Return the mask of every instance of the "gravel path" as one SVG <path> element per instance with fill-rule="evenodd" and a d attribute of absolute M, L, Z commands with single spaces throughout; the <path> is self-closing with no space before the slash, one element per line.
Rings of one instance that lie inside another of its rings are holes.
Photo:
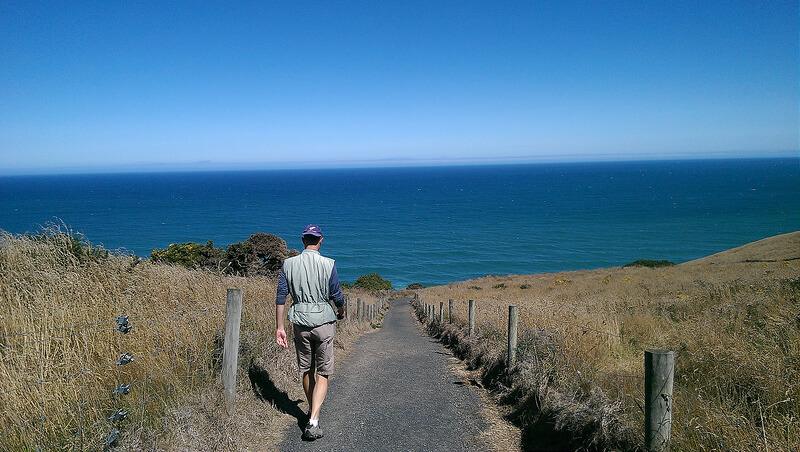
<path fill-rule="evenodd" d="M 294 423 L 288 431 L 280 450 L 293 451 L 354 451 L 381 450 L 404 451 L 435 450 L 486 450 L 478 438 L 479 433 L 487 427 L 480 414 L 481 402 L 477 393 L 468 385 L 462 385 L 449 369 L 449 355 L 442 345 L 421 332 L 413 318 L 408 299 L 393 300 L 380 330 L 363 336 L 355 342 L 353 350 L 331 379 L 327 399 L 323 405 L 320 422 L 326 436 L 314 442 L 302 442 L 300 428 Z"/>

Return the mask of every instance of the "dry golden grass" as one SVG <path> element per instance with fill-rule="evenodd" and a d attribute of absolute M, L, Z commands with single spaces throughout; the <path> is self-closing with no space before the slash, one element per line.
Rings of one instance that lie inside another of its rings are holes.
<path fill-rule="evenodd" d="M 264 277 L 233 277 L 140 260 L 132 256 L 111 253 L 79 242 L 71 232 L 52 227 L 40 236 L 17 236 L 0 231 L 0 442 L 1 449 L 99 449 L 110 430 L 117 427 L 123 435 L 118 444 L 130 440 L 128 448 L 167 449 L 197 449 L 226 448 L 234 442 L 238 449 L 258 449 L 245 443 L 279 414 L 271 405 L 284 387 L 297 386 L 296 366 L 292 355 L 274 345 L 274 308 L 275 280 Z M 244 289 L 244 300 L 240 353 L 239 392 L 245 406 L 257 409 L 249 426 L 220 428 L 217 421 L 225 417 L 216 395 L 226 292 L 228 288 Z M 369 329 L 369 324 L 354 322 L 341 328 L 337 346 L 344 347 L 356 336 Z M 213 413 L 213 424 L 180 417 L 186 411 Z M 132 330 L 125 335 L 117 330 L 116 317 L 127 314 Z M 254 381 L 275 387 L 273 395 L 257 392 Z M 119 408 L 130 413 L 124 421 L 107 420 Z M 115 395 L 111 392 L 121 384 L 131 384 L 129 395 Z M 133 363 L 121 366 L 115 364 L 124 352 L 134 356 Z M 357 294 L 367 303 L 375 303 L 375 295 Z"/>
<path fill-rule="evenodd" d="M 419 290 L 422 301 L 435 305 L 455 298 L 455 315 L 461 325 L 467 317 L 467 299 L 477 300 L 478 335 L 491 347 L 479 346 L 463 336 L 463 328 L 436 328 L 438 334 L 471 346 L 472 352 L 464 354 L 477 365 L 496 366 L 504 347 L 509 305 L 517 305 L 520 313 L 520 363 L 515 370 L 517 381 L 507 383 L 506 400 L 516 404 L 525 425 L 537 428 L 535 413 L 545 413 L 556 426 L 582 431 L 586 447 L 642 447 L 643 350 L 653 348 L 676 350 L 673 450 L 745 449 L 796 450 L 800 444 L 798 424 L 798 336 L 800 328 L 800 231 L 766 239 L 681 265 L 659 268 L 630 267 L 531 275 L 492 276 Z M 494 375 L 498 371 L 486 368 L 484 372 Z M 587 422 L 593 425 L 587 433 Z"/>

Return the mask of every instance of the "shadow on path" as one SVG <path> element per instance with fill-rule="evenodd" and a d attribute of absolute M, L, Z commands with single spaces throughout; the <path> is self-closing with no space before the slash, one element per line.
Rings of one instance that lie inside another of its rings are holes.
<path fill-rule="evenodd" d="M 297 424 L 300 428 L 304 427 L 307 421 L 307 415 L 299 406 L 303 399 L 292 400 L 285 391 L 280 390 L 271 379 L 267 370 L 253 363 L 248 370 L 248 374 L 252 388 L 257 398 L 270 403 L 280 412 L 291 415 L 297 419 Z"/>
<path fill-rule="evenodd" d="M 321 423 L 326 435 L 312 443 L 304 443 L 295 429 L 286 429 L 284 442 L 278 448 L 282 451 L 317 452 L 343 451 L 409 451 L 428 450 L 485 452 L 486 448 L 481 433 L 489 428 L 481 413 L 482 406 L 479 394 L 469 385 L 453 385 L 452 357 L 440 344 L 421 331 L 412 315 L 409 299 L 390 300 L 391 308 L 383 319 L 382 327 L 371 333 L 362 336 L 351 345 L 351 353 L 330 381 L 326 400 L 322 408 Z"/>

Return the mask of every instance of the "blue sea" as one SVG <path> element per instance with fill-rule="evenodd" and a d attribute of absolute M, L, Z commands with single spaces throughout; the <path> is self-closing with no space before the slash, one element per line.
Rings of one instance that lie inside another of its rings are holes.
<path fill-rule="evenodd" d="M 166 248 L 170 243 L 214 241 L 216 247 L 242 241 L 255 232 L 271 232 L 284 238 L 290 247 L 301 249 L 300 235 L 305 224 L 319 223 L 325 235 L 322 253 L 336 259 L 342 281 L 352 282 L 362 274 L 377 272 L 399 289 L 411 283 L 440 284 L 493 274 L 521 274 L 618 266 L 641 258 L 666 259 L 679 263 L 715 253 L 759 239 L 800 229 L 800 158 L 582 163 L 406 168 L 12 176 L 0 176 L 0 229 L 14 233 L 36 232 L 47 222 L 63 223 L 93 243 L 147 257 L 154 248 Z"/>

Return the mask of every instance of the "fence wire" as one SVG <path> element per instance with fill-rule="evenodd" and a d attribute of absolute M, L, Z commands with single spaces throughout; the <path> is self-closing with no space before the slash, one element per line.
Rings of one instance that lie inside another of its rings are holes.
<path fill-rule="evenodd" d="M 643 346 L 642 349 L 646 347 L 653 349 L 667 349 L 671 350 L 675 348 L 661 344 L 657 344 L 641 340 L 627 336 L 624 336 L 604 331 L 585 325 L 576 324 L 555 318 L 548 318 L 548 321 L 579 329 L 586 332 L 591 332 L 614 338 Z M 738 368 L 768 376 L 779 378 L 788 382 L 799 383 L 800 378 L 786 375 L 782 375 L 744 365 L 731 361 L 717 359 L 705 356 L 701 356 L 686 350 L 674 350 L 677 354 L 690 356 L 699 361 L 706 362 L 712 362 Z"/>
<path fill-rule="evenodd" d="M 532 342 L 534 348 L 540 348 L 527 356 L 525 352 L 520 355 L 521 359 L 535 359 L 543 351 L 559 358 L 564 368 L 577 374 L 599 388 L 608 391 L 610 386 L 632 404 L 639 413 L 644 415 L 644 386 L 643 367 L 641 375 L 622 374 L 603 370 L 580 358 L 566 352 L 571 336 L 591 334 L 612 339 L 622 344 L 629 343 L 638 346 L 643 352 L 646 348 L 657 349 L 668 349 L 672 348 L 599 329 L 590 324 L 583 325 L 554 317 L 547 317 L 541 320 L 549 325 L 538 323 L 535 316 L 520 309 L 520 336 L 522 340 L 518 347 L 526 340 Z M 791 450 L 790 445 L 768 436 L 750 423 L 746 418 L 738 418 L 727 414 L 704 400 L 698 395 L 676 382 L 674 386 L 675 390 L 702 407 L 732 428 L 752 435 L 751 448 Z M 687 403 L 685 407 L 677 407 L 677 416 L 673 415 L 673 423 L 680 429 L 675 429 L 688 438 L 693 438 L 697 435 L 719 450 L 732 450 L 725 444 L 726 436 L 698 428 L 699 420 L 696 416 L 708 414 L 692 412 L 692 405 Z M 800 380 L 795 375 L 779 374 L 730 361 L 704 356 L 684 350 L 676 350 L 676 363 L 681 355 L 692 357 L 696 363 L 710 362 L 729 367 L 736 372 L 750 372 L 766 377 L 773 377 L 791 384 L 797 384 Z M 489 311 L 489 315 L 496 316 L 497 321 L 492 323 L 502 325 L 508 321 L 507 312 L 502 306 L 495 305 Z M 420 305 L 418 312 L 425 322 L 437 322 L 439 314 L 431 316 L 430 312 Z M 553 340 L 556 336 L 565 343 L 557 347 Z M 603 343 L 599 342 L 587 348 L 591 352 Z M 552 329 L 553 325 L 559 325 L 565 328 L 561 331 Z M 791 396 L 789 399 L 774 403 L 769 408 L 777 404 L 791 401 Z M 435 310 L 439 310 L 440 304 L 435 302 Z M 534 328 L 525 328 L 526 321 Z M 417 302 L 423 303 L 421 299 L 416 298 Z M 546 338 L 540 337 L 544 333 Z"/>
<path fill-rule="evenodd" d="M 0 354 L 14 361 L 29 381 L 0 391 L 0 400 L 12 397 L 25 401 L 33 411 L 11 412 L 0 420 L 0 444 L 4 447 L 43 450 L 60 449 L 95 450 L 112 447 L 121 437 L 138 429 L 155 428 L 169 407 L 178 405 L 192 395 L 192 389 L 216 373 L 221 361 L 225 306 L 225 302 L 140 313 L 73 325 L 0 335 Z M 270 323 L 274 318 L 274 299 L 243 301 L 241 327 L 242 346 L 260 350 L 275 345 Z M 56 362 L 51 354 L 67 361 Z"/>
<path fill-rule="evenodd" d="M 44 450 L 53 449 L 101 449 L 114 443 L 123 429 L 128 420 L 137 418 L 139 428 L 161 416 L 175 393 L 192 394 L 187 389 L 195 381 L 201 381 L 210 375 L 216 348 L 221 344 L 224 304 L 194 306 L 163 310 L 65 326 L 0 335 L 0 353 L 28 382 L 0 390 L 0 401 L 13 399 L 31 409 L 8 410 L 0 419 L 0 443 L 3 447 Z M 165 405 L 154 411 L 149 405 L 156 401 Z M 61 368 L 75 367 L 68 372 L 56 372 Z"/>

